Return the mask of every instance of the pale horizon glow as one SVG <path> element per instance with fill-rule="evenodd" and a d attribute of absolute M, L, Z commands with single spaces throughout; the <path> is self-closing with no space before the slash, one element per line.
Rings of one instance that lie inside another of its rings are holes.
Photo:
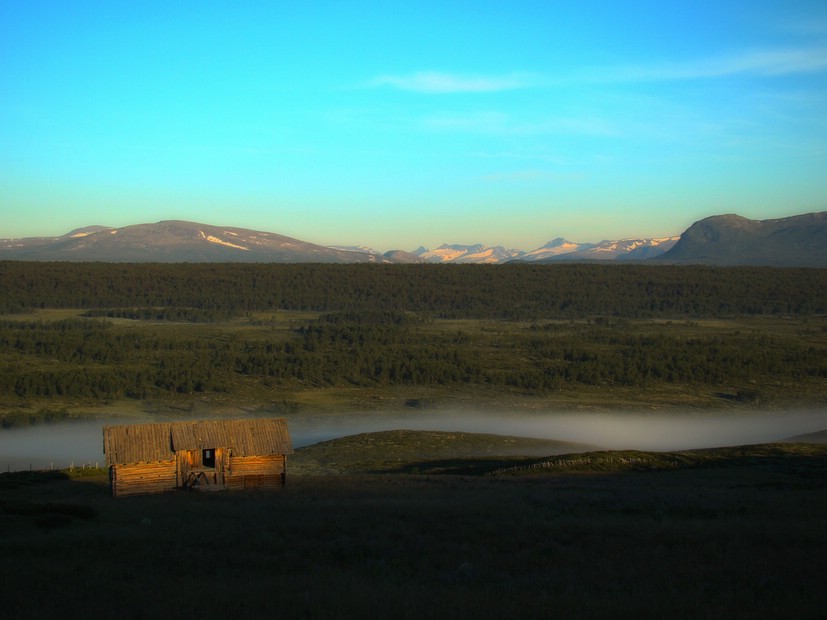
<path fill-rule="evenodd" d="M 117 227 L 175 219 L 272 232 L 323 245 L 366 246 L 380 251 L 479 243 L 531 251 L 560 236 L 575 242 L 675 236 L 705 216 L 732 213 L 760 221 L 827 209 L 827 4 L 803 0 L 663 2 L 594 0 L 574 3 L 516 0 L 510 3 L 366 2 L 271 3 L 114 3 L 97 0 L 45 4 L 11 0 L 0 5 L 0 238 L 56 236 L 90 225 Z"/>

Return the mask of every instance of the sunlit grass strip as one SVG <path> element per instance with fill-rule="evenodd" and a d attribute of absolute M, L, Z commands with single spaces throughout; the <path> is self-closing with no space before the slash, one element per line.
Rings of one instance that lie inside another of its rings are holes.
<path fill-rule="evenodd" d="M 827 444 L 781 443 L 667 452 L 615 451 L 562 455 L 557 458 L 519 462 L 490 471 L 490 476 L 548 471 L 619 471 L 632 469 L 645 470 L 664 470 L 701 467 L 720 467 L 746 465 L 753 466 L 767 465 L 782 470 L 796 470 L 815 475 L 819 472 L 827 472 Z"/>

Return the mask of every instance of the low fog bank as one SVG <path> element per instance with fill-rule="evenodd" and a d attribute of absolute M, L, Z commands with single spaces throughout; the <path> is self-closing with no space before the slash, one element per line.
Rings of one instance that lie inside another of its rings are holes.
<path fill-rule="evenodd" d="M 548 412 L 532 414 L 434 411 L 405 414 L 361 414 L 358 420 L 348 416 L 287 416 L 295 448 L 351 434 L 401 429 L 483 433 L 555 440 L 583 444 L 604 449 L 632 449 L 662 451 L 717 447 L 781 441 L 800 434 L 811 433 L 827 429 L 827 410 L 737 414 L 715 412 L 691 413 L 638 413 L 616 412 L 594 413 L 566 413 Z"/>
<path fill-rule="evenodd" d="M 741 445 L 783 441 L 793 436 L 827 429 L 827 410 L 810 411 L 738 414 L 722 413 L 667 413 L 625 413 L 567 414 L 531 420 L 518 420 L 511 424 L 512 434 L 537 436 L 596 445 L 606 449 L 632 449 L 656 451 L 668 451 Z"/>
<path fill-rule="evenodd" d="M 102 432 L 103 422 L 97 420 L 86 422 L 65 422 L 10 429 L 0 431 L 0 466 L 3 471 L 15 471 L 31 469 L 61 469 L 73 466 L 105 466 Z"/>
<path fill-rule="evenodd" d="M 721 413 L 709 412 L 629 413 L 625 412 L 583 413 L 540 412 L 531 414 L 507 412 L 502 413 L 434 410 L 402 412 L 328 413 L 305 413 L 285 414 L 295 448 L 349 435 L 390 430 L 418 430 L 485 433 L 572 442 L 600 449 L 631 449 L 663 451 L 729 446 L 781 441 L 795 436 L 827 430 L 827 409 L 787 412 Z M 111 424 L 146 423 L 147 418 L 133 419 L 120 417 L 86 422 L 67 422 L 0 431 L 0 471 L 76 467 L 85 465 L 104 466 L 105 460 L 102 447 L 102 427 Z M 157 417 L 156 422 L 184 419 Z M 197 419 L 209 419 L 209 415 L 199 415 Z"/>

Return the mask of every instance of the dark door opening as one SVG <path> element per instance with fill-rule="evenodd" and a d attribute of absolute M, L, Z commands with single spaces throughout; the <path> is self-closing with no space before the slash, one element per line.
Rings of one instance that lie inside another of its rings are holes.
<path fill-rule="evenodd" d="M 205 467 L 215 467 L 216 462 L 215 449 L 203 449 L 202 452 L 202 465 Z"/>

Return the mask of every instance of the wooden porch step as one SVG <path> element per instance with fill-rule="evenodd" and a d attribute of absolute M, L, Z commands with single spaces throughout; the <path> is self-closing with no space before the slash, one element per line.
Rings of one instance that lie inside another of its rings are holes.
<path fill-rule="evenodd" d="M 227 487 L 223 485 L 217 485 L 213 484 L 207 485 L 200 484 L 189 487 L 192 490 L 199 492 L 215 492 L 226 491 Z"/>

